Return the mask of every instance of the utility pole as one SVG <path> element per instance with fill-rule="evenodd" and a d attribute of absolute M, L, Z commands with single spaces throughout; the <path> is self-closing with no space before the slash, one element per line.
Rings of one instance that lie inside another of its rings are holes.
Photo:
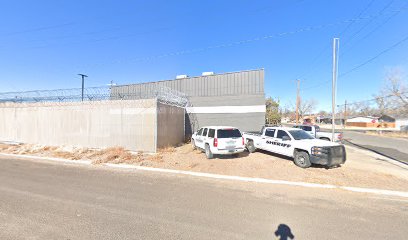
<path fill-rule="evenodd" d="M 339 38 L 333 38 L 333 60 L 332 79 L 332 141 L 334 141 L 335 131 L 335 113 L 336 91 L 336 85 L 338 73 L 337 69 L 338 67 L 338 56 L 339 42 Z"/>
<path fill-rule="evenodd" d="M 299 113 L 300 97 L 300 81 L 299 79 L 295 80 L 297 81 L 297 90 L 296 105 L 296 125 L 300 124 L 299 123 Z"/>
<path fill-rule="evenodd" d="M 84 99 L 84 78 L 89 76 L 85 75 L 86 74 L 79 74 L 77 75 L 81 76 L 82 80 L 82 92 L 81 97 L 82 95 L 82 102 Z"/>

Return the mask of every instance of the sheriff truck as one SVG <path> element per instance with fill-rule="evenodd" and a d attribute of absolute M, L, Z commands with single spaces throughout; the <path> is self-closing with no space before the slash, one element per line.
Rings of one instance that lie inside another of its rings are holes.
<path fill-rule="evenodd" d="M 305 131 L 299 128 L 277 127 L 263 127 L 260 133 L 243 133 L 244 141 L 249 152 L 252 153 L 259 149 L 293 158 L 295 164 L 302 168 L 307 168 L 314 164 L 324 165 L 328 167 L 338 166 L 345 163 L 346 159 L 346 153 L 344 145 L 315 138 Z"/>

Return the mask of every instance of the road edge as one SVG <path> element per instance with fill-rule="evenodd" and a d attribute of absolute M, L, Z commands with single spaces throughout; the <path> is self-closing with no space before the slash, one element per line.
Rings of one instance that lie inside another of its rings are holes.
<path fill-rule="evenodd" d="M 175 174 L 216 179 L 237 181 L 244 182 L 263 183 L 268 184 L 285 185 L 302 187 L 330 189 L 337 189 L 359 193 L 363 193 L 408 198 L 408 192 L 390 190 L 370 188 L 365 188 L 325 184 L 279 180 L 260 178 L 245 177 L 208 173 L 196 172 L 181 170 L 146 167 L 127 164 L 122 164 L 104 163 L 103 166 L 120 169 L 132 169 L 144 171 Z M 59 158 L 46 157 L 27 155 L 0 153 L 0 156 L 5 156 L 23 159 L 58 162 L 61 163 L 66 163 L 80 165 L 92 165 L 92 162 L 88 160 L 71 160 Z"/>

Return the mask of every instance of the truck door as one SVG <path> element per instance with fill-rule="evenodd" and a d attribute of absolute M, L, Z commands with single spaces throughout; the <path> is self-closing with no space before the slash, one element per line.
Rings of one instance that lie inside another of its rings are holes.
<path fill-rule="evenodd" d="M 292 138 L 286 131 L 282 130 L 278 130 L 276 136 L 275 144 L 276 146 L 276 152 L 280 154 L 288 156 L 292 156 L 293 146 L 292 148 L 292 143 L 293 139 Z"/>
<path fill-rule="evenodd" d="M 273 143 L 275 140 L 275 135 L 276 129 L 270 128 L 266 128 L 264 134 L 262 134 L 261 141 L 261 148 L 265 150 L 274 152 L 274 148 Z"/>

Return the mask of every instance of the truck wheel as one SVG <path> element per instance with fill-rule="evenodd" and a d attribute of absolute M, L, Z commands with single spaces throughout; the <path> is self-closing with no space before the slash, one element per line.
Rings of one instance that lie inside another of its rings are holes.
<path fill-rule="evenodd" d="M 321 140 L 330 141 L 330 139 L 328 138 L 320 138 Z"/>
<path fill-rule="evenodd" d="M 195 140 L 193 138 L 191 142 L 193 150 L 196 150 Z"/>
<path fill-rule="evenodd" d="M 213 153 L 212 153 L 210 148 L 208 144 L 206 144 L 205 149 L 205 154 L 207 158 L 208 159 L 212 159 L 213 157 Z"/>
<path fill-rule="evenodd" d="M 302 168 L 307 168 L 311 166 L 311 163 L 309 158 L 309 154 L 303 151 L 297 151 L 294 156 L 294 163 L 298 166 Z"/>
<path fill-rule="evenodd" d="M 253 140 L 249 140 L 247 143 L 247 146 L 246 146 L 249 152 L 252 153 L 256 151 L 256 147 L 254 145 Z"/>

